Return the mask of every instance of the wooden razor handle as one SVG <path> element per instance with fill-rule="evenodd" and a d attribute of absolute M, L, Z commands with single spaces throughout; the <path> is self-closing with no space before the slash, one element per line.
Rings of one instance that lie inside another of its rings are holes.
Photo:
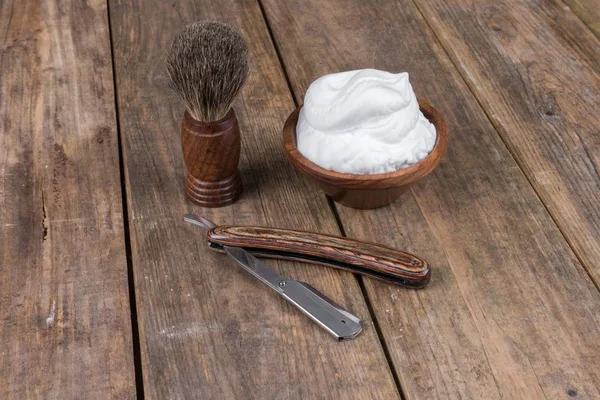
<path fill-rule="evenodd" d="M 244 226 L 219 226 L 208 230 L 208 239 L 210 247 L 217 251 L 222 251 L 224 246 L 241 247 L 258 257 L 289 259 L 321 264 L 366 275 L 397 284 L 413 288 L 422 288 L 426 286 L 430 279 L 431 272 L 426 261 L 412 254 L 376 244 L 340 237 L 310 232 L 271 228 Z"/>

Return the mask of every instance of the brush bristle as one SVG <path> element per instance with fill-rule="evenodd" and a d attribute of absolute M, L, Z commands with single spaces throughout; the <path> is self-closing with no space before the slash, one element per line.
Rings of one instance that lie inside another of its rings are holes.
<path fill-rule="evenodd" d="M 202 21 L 188 25 L 176 35 L 166 60 L 167 68 L 173 89 L 179 94 L 191 116 L 198 121 L 207 122 L 217 121 L 223 118 L 231 108 L 231 104 L 245 82 L 249 72 L 248 61 L 248 50 L 246 42 L 239 32 L 232 27 L 222 23 L 210 21 Z"/>

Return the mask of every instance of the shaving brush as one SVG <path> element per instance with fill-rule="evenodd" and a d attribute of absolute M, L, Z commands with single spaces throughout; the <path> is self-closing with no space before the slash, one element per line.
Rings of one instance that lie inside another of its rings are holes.
<path fill-rule="evenodd" d="M 183 156 L 187 169 L 185 191 L 188 198 L 199 205 L 206 207 L 218 207 L 227 205 L 235 201 L 242 191 L 242 185 L 238 170 L 240 154 L 240 133 L 237 118 L 231 104 L 248 77 L 248 50 L 247 45 L 241 34 L 229 25 L 210 21 L 203 21 L 188 25 L 176 35 L 167 57 L 167 69 L 173 89 L 178 93 L 186 108 L 182 123 L 181 135 Z"/>

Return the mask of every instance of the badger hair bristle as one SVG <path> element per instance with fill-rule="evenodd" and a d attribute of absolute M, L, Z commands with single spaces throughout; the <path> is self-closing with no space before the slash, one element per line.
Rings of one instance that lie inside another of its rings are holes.
<path fill-rule="evenodd" d="M 173 89 L 178 93 L 191 116 L 198 121 L 207 122 L 217 121 L 226 116 L 234 99 L 247 79 L 249 71 L 248 62 L 248 48 L 245 40 L 237 30 L 227 24 L 211 21 L 200 21 L 187 26 L 177 34 L 173 41 L 166 61 L 167 69 Z"/>

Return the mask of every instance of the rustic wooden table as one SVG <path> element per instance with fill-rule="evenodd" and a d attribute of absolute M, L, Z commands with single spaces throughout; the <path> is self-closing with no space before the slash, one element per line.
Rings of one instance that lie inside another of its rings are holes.
<path fill-rule="evenodd" d="M 439 0 L 321 1 L 233 0 L 132 1 L 0 0 L 0 398 L 93 398 L 314 399 L 468 398 L 479 399 L 600 398 L 600 4 L 598 0 Z M 391 207 L 361 212 L 332 204 L 287 163 L 281 147 L 281 128 L 312 80 L 326 73 L 366 67 L 409 72 L 416 92 L 446 115 L 451 137 L 448 155 L 437 170 Z M 269 262 L 286 275 L 309 282 L 367 321 L 365 331 L 357 340 L 340 344 L 223 257 L 208 251 L 200 233 L 181 219 L 189 211 L 221 223 L 262 225 L 312 230 L 375 241 L 420 254 L 434 266 L 432 284 L 422 291 L 408 290 L 336 270 L 292 262 Z M 203 211 L 184 199 L 179 129 L 183 106 L 169 88 L 163 62 L 168 43 L 183 24 L 202 19 L 215 19 L 233 24 L 245 34 L 251 49 L 252 75 L 235 105 L 243 134 L 241 170 L 246 192 L 234 206 Z"/>

